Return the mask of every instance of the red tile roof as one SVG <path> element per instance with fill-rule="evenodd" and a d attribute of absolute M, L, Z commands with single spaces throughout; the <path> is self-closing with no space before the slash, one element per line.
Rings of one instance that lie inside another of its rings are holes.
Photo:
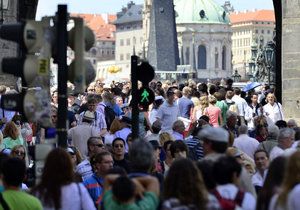
<path fill-rule="evenodd" d="M 275 22 L 275 15 L 273 10 L 258 10 L 254 11 L 249 11 L 245 12 L 231 13 L 230 16 L 230 20 L 232 24 L 240 23 L 243 22 L 262 21 L 266 21 Z"/>
<path fill-rule="evenodd" d="M 90 27 L 94 32 L 97 40 L 110 40 L 114 41 L 115 39 L 115 33 L 116 29 L 115 25 L 111 24 L 117 19 L 116 15 L 108 14 L 71 14 L 71 16 L 78 17 L 82 17 L 85 21 L 86 25 Z"/>

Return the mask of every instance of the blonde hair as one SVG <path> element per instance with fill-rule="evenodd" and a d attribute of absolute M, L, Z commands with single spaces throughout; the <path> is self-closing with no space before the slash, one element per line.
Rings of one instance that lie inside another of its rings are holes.
<path fill-rule="evenodd" d="M 204 112 L 204 110 L 207 106 L 208 108 L 209 102 L 208 101 L 208 97 L 206 96 L 201 96 L 199 100 L 200 100 L 201 110 L 203 114 Z"/>
<path fill-rule="evenodd" d="M 215 97 L 212 95 L 211 94 L 208 98 L 209 103 L 212 104 L 216 104 L 217 100 L 216 97 Z"/>
<path fill-rule="evenodd" d="M 16 125 L 13 121 L 8 121 L 10 122 L 7 122 L 3 131 L 3 133 L 5 137 L 9 137 L 15 140 L 17 139 L 20 134 L 19 130 Z"/>
<path fill-rule="evenodd" d="M 159 134 L 159 139 L 160 145 L 164 145 L 165 142 L 170 141 L 168 140 L 174 141 L 173 137 L 167 132 L 163 132 Z"/>

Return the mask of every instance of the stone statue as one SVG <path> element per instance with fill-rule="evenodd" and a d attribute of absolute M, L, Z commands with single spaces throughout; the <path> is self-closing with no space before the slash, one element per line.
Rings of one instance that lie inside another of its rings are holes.
<path fill-rule="evenodd" d="M 258 49 L 257 56 L 255 61 L 256 65 L 255 70 L 253 75 L 255 79 L 255 81 L 260 82 L 267 82 L 268 80 L 268 71 L 266 67 L 266 65 L 264 53 L 263 46 L 263 38 L 260 38 L 259 48 Z"/>

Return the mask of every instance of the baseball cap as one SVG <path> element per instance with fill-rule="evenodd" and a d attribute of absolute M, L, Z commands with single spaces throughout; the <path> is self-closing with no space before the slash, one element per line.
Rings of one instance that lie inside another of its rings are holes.
<path fill-rule="evenodd" d="M 228 143 L 229 137 L 228 131 L 225 130 L 225 129 L 218 127 L 205 126 L 199 133 L 198 136 L 201 139 L 206 139 L 212 141 Z"/>

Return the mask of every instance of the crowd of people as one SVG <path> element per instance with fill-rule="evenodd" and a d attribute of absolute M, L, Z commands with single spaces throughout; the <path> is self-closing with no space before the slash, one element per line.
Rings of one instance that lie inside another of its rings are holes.
<path fill-rule="evenodd" d="M 109 86 L 97 81 L 89 85 L 85 94 L 75 94 L 70 86 L 68 90 L 68 111 L 67 115 L 68 135 L 68 148 L 53 148 L 47 156 L 40 180 L 35 183 L 34 158 L 33 146 L 37 144 L 47 144 L 56 134 L 58 99 L 58 90 L 51 91 L 51 119 L 54 126 L 50 128 L 44 128 L 35 123 L 27 123 L 19 113 L 0 109 L 0 178 L 0 209 L 21 209 L 86 210 L 90 209 L 125 210 L 223 210 L 237 209 L 254 210 L 296 210 L 300 204 L 297 198 L 300 194 L 300 129 L 294 119 L 285 121 L 282 105 L 276 101 L 274 90 L 266 85 L 244 92 L 239 87 L 233 87 L 233 81 L 229 78 L 224 86 L 217 82 L 213 84 L 200 83 L 196 84 L 192 79 L 180 85 L 176 81 L 152 82 L 148 85 L 155 92 L 155 99 L 147 111 L 140 107 L 138 122 L 133 122 L 131 116 L 131 83 L 113 83 Z M 131 132 L 132 123 L 139 124 L 139 138 L 133 139 Z M 7 87 L 0 85 L 0 95 L 7 93 Z"/>

